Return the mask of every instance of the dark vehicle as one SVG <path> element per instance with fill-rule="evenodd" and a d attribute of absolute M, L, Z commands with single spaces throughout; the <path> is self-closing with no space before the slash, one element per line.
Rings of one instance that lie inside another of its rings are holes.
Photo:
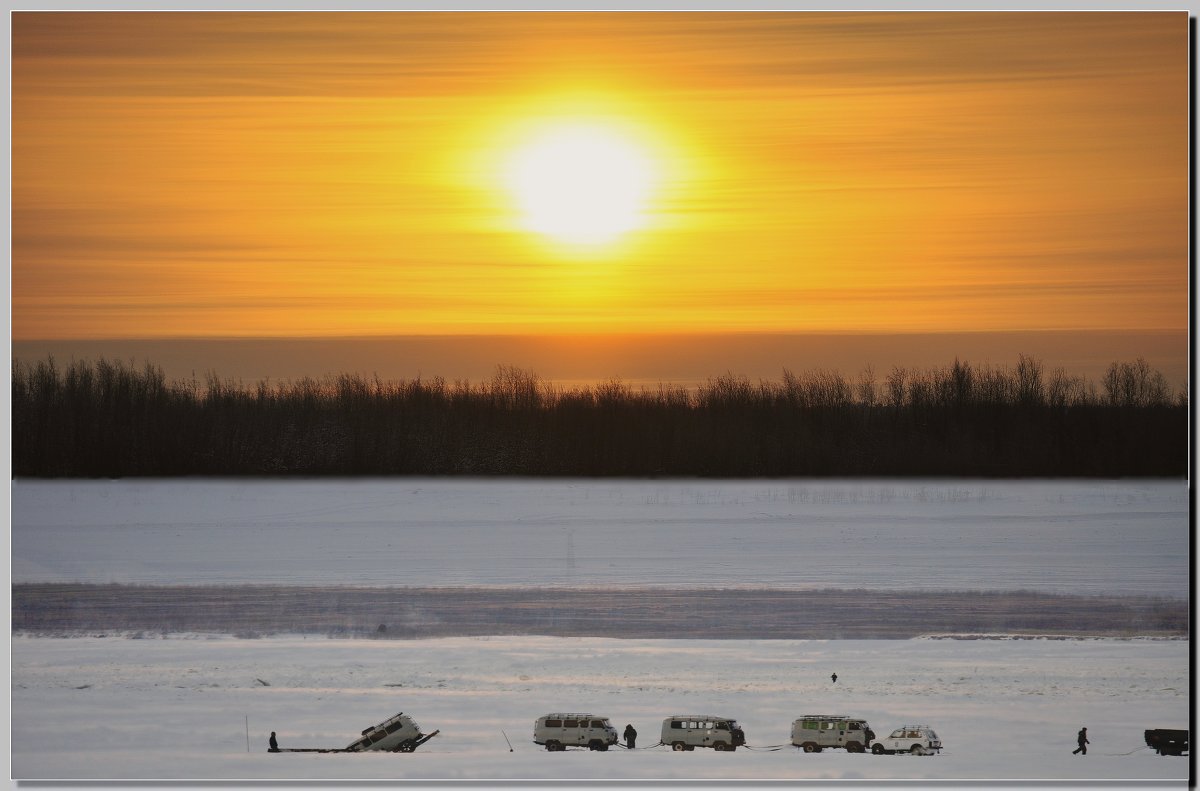
<path fill-rule="evenodd" d="M 1173 755 L 1180 756 L 1189 751 L 1189 730 L 1161 729 L 1147 729 L 1144 733 L 1145 742 L 1149 747 L 1154 748 L 1159 755 Z"/>

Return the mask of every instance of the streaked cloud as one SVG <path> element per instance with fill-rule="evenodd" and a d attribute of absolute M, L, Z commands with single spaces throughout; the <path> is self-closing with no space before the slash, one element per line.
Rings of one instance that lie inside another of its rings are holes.
<path fill-rule="evenodd" d="M 861 330 L 1181 329 L 1187 326 L 1187 17 L 1185 13 L 15 13 L 13 17 L 13 329 L 15 338 L 528 332 Z M 653 225 L 610 250 L 580 257 L 528 236 L 493 185 L 498 154 L 529 118 L 585 112 L 643 125 L 679 164 L 654 208 Z"/>

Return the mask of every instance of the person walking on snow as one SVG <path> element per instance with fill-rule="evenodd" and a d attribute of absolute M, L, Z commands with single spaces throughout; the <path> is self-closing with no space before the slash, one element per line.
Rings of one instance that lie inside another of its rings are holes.
<path fill-rule="evenodd" d="M 637 733 L 632 724 L 628 724 L 624 730 L 623 734 L 626 744 L 627 749 L 635 749 Z"/>
<path fill-rule="evenodd" d="M 837 680 L 838 677 L 836 673 L 833 673 L 831 677 L 832 679 L 832 683 L 836 684 Z"/>
<path fill-rule="evenodd" d="M 1077 738 L 1078 746 L 1076 750 L 1074 750 L 1072 754 L 1077 754 L 1081 753 L 1086 756 L 1087 749 L 1086 745 L 1090 743 L 1087 737 L 1087 728 L 1083 727 L 1079 732 Z"/>
<path fill-rule="evenodd" d="M 273 730 L 270 735 L 269 742 L 269 751 L 273 752 L 278 751 L 278 744 L 276 734 Z"/>

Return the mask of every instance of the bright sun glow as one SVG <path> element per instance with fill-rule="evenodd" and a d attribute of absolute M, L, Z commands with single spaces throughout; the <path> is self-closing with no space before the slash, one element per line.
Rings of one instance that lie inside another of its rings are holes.
<path fill-rule="evenodd" d="M 507 185 L 518 205 L 525 228 L 571 244 L 592 245 L 610 242 L 625 233 L 645 225 L 648 201 L 656 179 L 653 164 L 643 148 L 616 130 L 589 124 L 566 124 L 546 130 L 517 150 L 510 162 L 507 174 Z"/>

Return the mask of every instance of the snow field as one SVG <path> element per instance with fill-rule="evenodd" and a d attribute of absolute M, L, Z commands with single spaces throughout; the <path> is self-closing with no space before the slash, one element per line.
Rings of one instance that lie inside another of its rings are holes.
<path fill-rule="evenodd" d="M 12 486 L 12 581 L 101 583 L 421 586 L 724 587 L 962 590 L 1027 590 L 1072 594 L 1165 596 L 1184 600 L 1190 590 L 1188 492 L 1186 481 L 796 480 L 475 480 L 471 479 L 165 480 L 15 481 Z"/>
<path fill-rule="evenodd" d="M 664 779 L 775 780 L 1167 780 L 1186 785 L 1187 759 L 1157 756 L 1143 746 L 1144 728 L 1187 726 L 1190 685 L 1187 641 L 1093 640 L 722 641 L 520 637 L 458 638 L 407 641 L 280 638 L 253 640 L 191 635 L 137 640 L 116 636 L 64 639 L 12 638 L 12 773 L 19 779 L 320 779 L 659 780 Z M 947 748 L 934 757 L 851 755 L 838 750 L 806 755 L 795 749 L 672 753 L 666 748 L 549 754 L 531 742 L 533 720 L 550 711 L 584 711 L 610 717 L 619 731 L 633 722 L 642 747 L 657 743 L 662 719 L 672 714 L 707 713 L 738 718 L 754 748 L 787 744 L 792 720 L 806 713 L 847 714 L 866 718 L 878 734 L 918 721 L 935 727 Z M 345 747 L 365 728 L 402 710 L 425 729 L 443 732 L 413 754 L 267 754 L 267 734 L 276 730 L 282 747 Z M 1092 743 L 1088 757 L 1073 756 L 1075 733 L 1086 724 Z"/>

